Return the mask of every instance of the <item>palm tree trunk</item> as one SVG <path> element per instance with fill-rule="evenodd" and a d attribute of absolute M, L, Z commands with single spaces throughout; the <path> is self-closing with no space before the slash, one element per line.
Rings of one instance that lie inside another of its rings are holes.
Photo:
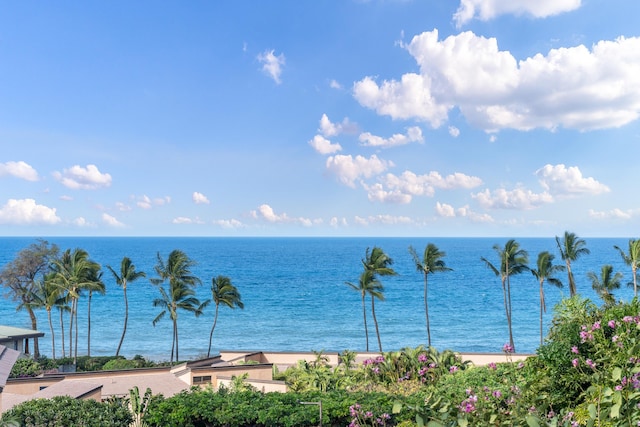
<path fill-rule="evenodd" d="M 633 283 L 634 287 L 634 296 L 638 297 L 637 296 L 637 268 L 635 264 L 635 262 L 632 266 Z"/>
<path fill-rule="evenodd" d="M 209 340 L 209 345 L 207 354 L 207 358 L 210 357 L 210 353 L 212 342 L 212 338 L 214 330 L 216 326 L 218 316 L 219 304 L 216 304 L 215 314 L 214 317 L 214 321 L 211 330 Z"/>
<path fill-rule="evenodd" d="M 543 344 L 543 311 L 546 311 L 546 306 L 544 296 L 543 288 L 543 284 L 544 280 L 540 280 L 540 334 L 540 346 L 544 345 Z"/>
<path fill-rule="evenodd" d="M 174 320 L 175 341 L 176 357 L 176 363 L 178 363 L 179 359 L 179 344 L 178 329 L 177 320 L 178 319 Z"/>
<path fill-rule="evenodd" d="M 509 330 L 509 334 L 511 337 L 511 326 L 510 317 L 507 298 L 506 281 L 506 277 L 503 277 L 501 281 L 503 293 L 503 299 L 505 310 L 506 317 L 508 325 Z"/>
<path fill-rule="evenodd" d="M 426 271 L 424 274 L 424 303 L 425 309 L 426 325 L 428 337 L 428 346 L 432 346 L 431 345 L 430 324 L 428 310 L 428 277 Z"/>
<path fill-rule="evenodd" d="M 65 335 L 64 327 L 63 314 L 63 310 L 61 309 L 59 310 L 60 314 L 60 318 L 61 334 L 61 339 L 62 357 L 64 358 L 66 357 L 65 348 L 65 343 L 64 339 Z"/>
<path fill-rule="evenodd" d="M 70 317 L 69 338 L 69 358 L 73 357 L 73 332 L 74 316 L 75 298 L 72 298 L 71 305 Z"/>
<path fill-rule="evenodd" d="M 170 363 L 173 364 L 174 355 L 175 345 L 176 340 L 175 339 L 176 333 L 175 335 L 175 330 L 176 324 L 175 326 L 175 321 L 173 321 L 172 338 L 171 356 Z"/>
<path fill-rule="evenodd" d="M 125 304 L 125 313 L 123 331 L 116 353 L 116 358 L 118 357 L 125 335 L 127 329 L 128 315 L 128 301 L 126 291 L 126 284 L 127 283 L 123 284 L 123 289 Z"/>
<path fill-rule="evenodd" d="M 37 330 L 37 320 L 35 314 L 30 306 L 27 305 L 26 308 L 30 317 L 31 322 L 32 330 Z M 33 356 L 36 358 L 40 357 L 39 356 L 39 349 L 38 338 L 34 337 L 34 349 Z"/>
<path fill-rule="evenodd" d="M 76 299 L 75 306 L 74 314 L 75 322 L 75 332 L 74 353 L 74 364 L 77 364 L 78 341 L 78 323 L 77 312 L 78 302 Z"/>
<path fill-rule="evenodd" d="M 511 276 L 507 275 L 507 285 L 508 307 L 508 316 L 509 336 L 511 348 L 513 349 L 514 353 L 515 351 L 515 344 L 513 339 L 512 326 L 512 306 L 511 302 L 510 285 L 510 277 Z"/>
<path fill-rule="evenodd" d="M 54 332 L 51 315 L 51 307 L 47 308 L 48 318 L 51 333 L 52 347 L 52 357 L 55 362 L 56 357 L 55 352 L 55 337 Z"/>
<path fill-rule="evenodd" d="M 88 299 L 88 309 L 87 313 L 88 315 L 87 336 L 87 356 L 90 357 L 91 353 L 90 353 L 91 331 L 91 317 L 90 315 L 92 292 L 93 291 L 89 290 Z"/>
<path fill-rule="evenodd" d="M 365 303 L 365 295 L 363 292 L 362 297 L 363 317 L 364 321 L 364 325 L 366 341 L 366 351 L 369 352 L 369 343 L 368 332 L 367 321 Z"/>
<path fill-rule="evenodd" d="M 575 296 L 577 292 L 574 277 L 571 268 L 571 264 L 569 260 L 569 259 L 566 260 L 566 264 L 568 275 L 569 287 L 570 293 L 570 297 L 571 297 Z"/>
<path fill-rule="evenodd" d="M 371 300 L 372 312 L 372 316 L 374 321 L 379 348 L 380 353 L 382 353 L 383 352 L 382 347 L 379 330 L 377 320 L 375 314 L 375 312 L 374 299 L 372 295 Z"/>

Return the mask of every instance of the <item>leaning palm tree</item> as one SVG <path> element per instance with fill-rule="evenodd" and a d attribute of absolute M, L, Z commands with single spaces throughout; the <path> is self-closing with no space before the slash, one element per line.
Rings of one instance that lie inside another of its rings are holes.
<path fill-rule="evenodd" d="M 562 287 L 562 282 L 553 275 L 564 270 L 566 266 L 553 264 L 555 256 L 546 250 L 538 254 L 537 263 L 537 268 L 530 270 L 539 283 L 540 301 L 540 344 L 542 347 L 543 341 L 543 312 L 546 313 L 546 306 L 544 290 L 544 281 L 557 287 Z"/>
<path fill-rule="evenodd" d="M 510 277 L 514 275 L 522 273 L 529 270 L 528 263 L 528 254 L 525 250 L 521 249 L 519 243 L 512 239 L 508 240 L 503 248 L 496 244 L 492 247 L 500 259 L 500 267 L 498 268 L 482 256 L 481 260 L 501 279 L 505 311 L 508 325 L 510 346 L 515 350 L 512 329 L 512 315 L 511 298 Z"/>
<path fill-rule="evenodd" d="M 583 255 L 590 254 L 590 250 L 586 247 L 586 242 L 574 233 L 565 231 L 562 241 L 556 236 L 556 242 L 562 259 L 565 263 L 568 276 L 568 281 L 571 298 L 577 293 L 574 277 L 571 267 L 571 262 L 576 260 Z"/>
<path fill-rule="evenodd" d="M 134 264 L 132 262 L 128 257 L 123 257 L 120 267 L 120 273 L 116 272 L 111 266 L 107 265 L 115 280 L 117 285 L 121 286 L 123 290 L 125 306 L 125 313 L 123 330 L 122 335 L 117 348 L 116 357 L 118 357 L 126 333 L 128 320 L 128 309 L 127 288 L 127 284 L 131 283 L 140 278 L 146 277 L 146 273 L 142 271 L 137 271 Z"/>
<path fill-rule="evenodd" d="M 634 292 L 634 296 L 637 296 L 637 270 L 640 265 L 640 240 L 630 239 L 628 245 L 628 253 L 626 253 L 618 246 L 614 245 L 614 248 L 618 250 L 626 265 L 631 266 L 633 280 L 628 284 L 633 286 Z"/>
<path fill-rule="evenodd" d="M 347 285 L 360 294 L 362 302 L 362 307 L 364 324 L 366 343 L 366 351 L 369 352 L 369 341 L 366 311 L 365 298 L 371 288 L 379 292 L 382 288 L 382 284 L 377 280 L 376 280 L 371 270 L 364 270 L 361 274 L 358 283 L 356 284 L 350 282 L 346 282 Z"/>
<path fill-rule="evenodd" d="M 623 274 L 619 272 L 613 273 L 613 265 L 603 265 L 601 269 L 601 274 L 599 278 L 596 273 L 591 271 L 587 273 L 587 277 L 592 281 L 592 287 L 603 300 L 606 306 L 610 306 L 615 304 L 615 298 L 612 291 L 620 288 Z"/>
<path fill-rule="evenodd" d="M 201 283 L 200 279 L 193 275 L 191 269 L 196 263 L 180 250 L 173 250 L 169 255 L 166 262 L 157 253 L 157 263 L 154 269 L 159 277 L 151 279 L 151 283 L 158 286 L 161 296 L 153 300 L 153 307 L 160 307 L 161 311 L 152 322 L 154 326 L 168 313 L 173 326 L 172 337 L 171 362 L 173 362 L 175 353 L 175 360 L 179 361 L 178 316 L 178 311 L 182 310 L 194 313 L 198 318 L 202 313 L 203 306 L 195 295 L 195 287 Z M 168 281 L 168 292 L 162 285 Z"/>
<path fill-rule="evenodd" d="M 441 259 L 447 254 L 444 252 L 439 250 L 435 244 L 429 243 L 425 249 L 422 258 L 419 257 L 415 249 L 411 246 L 409 247 L 409 251 L 413 258 L 417 271 L 423 273 L 424 283 L 424 301 L 426 324 L 428 339 L 428 346 L 431 346 L 431 342 L 430 325 L 428 309 L 428 275 L 438 272 L 452 271 L 452 269 L 446 266 L 445 262 Z"/>
<path fill-rule="evenodd" d="M 213 277 L 211 288 L 212 296 L 215 307 L 214 321 L 210 332 L 208 352 L 206 357 L 210 357 L 210 354 L 212 342 L 212 337 L 217 323 L 219 308 L 221 304 L 226 306 L 232 309 L 237 308 L 243 309 L 244 305 L 241 299 L 241 296 L 238 290 L 231 282 L 230 278 L 223 276 Z"/>
<path fill-rule="evenodd" d="M 365 256 L 365 258 L 361 260 L 365 270 L 370 270 L 373 274 L 373 279 L 376 279 L 380 285 L 378 288 L 370 287 L 367 292 L 371 299 L 372 317 L 374 321 L 380 354 L 383 352 L 382 347 L 377 319 L 375 313 L 375 299 L 384 300 L 384 290 L 377 276 L 388 276 L 397 274 L 391 266 L 394 262 L 380 247 L 374 247 L 370 252 L 368 247 Z"/>

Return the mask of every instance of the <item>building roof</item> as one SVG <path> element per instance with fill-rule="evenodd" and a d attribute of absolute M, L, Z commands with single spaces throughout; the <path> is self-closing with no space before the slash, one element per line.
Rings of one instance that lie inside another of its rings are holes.
<path fill-rule="evenodd" d="M 10 326 L 0 325 L 0 342 L 18 339 L 32 338 L 39 337 L 43 337 L 44 333 L 36 330 L 21 328 Z"/>
<path fill-rule="evenodd" d="M 19 352 L 8 348 L 4 346 L 0 345 L 0 393 L 5 386 L 10 373 L 13 366 L 20 354 Z"/>

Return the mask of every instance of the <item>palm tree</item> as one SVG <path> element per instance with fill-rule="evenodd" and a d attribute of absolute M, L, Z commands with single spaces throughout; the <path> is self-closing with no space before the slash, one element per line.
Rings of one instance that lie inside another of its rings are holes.
<path fill-rule="evenodd" d="M 51 333 L 52 355 L 53 360 L 56 360 L 55 343 L 55 334 L 53 326 L 51 311 L 55 307 L 59 307 L 67 303 L 59 286 L 52 280 L 56 273 L 49 273 L 43 280 L 38 282 L 38 287 L 36 292 L 38 300 L 38 307 L 43 308 L 47 311 L 48 321 Z M 64 349 L 64 343 L 63 345 L 63 351 Z"/>
<path fill-rule="evenodd" d="M 493 271 L 496 276 L 500 277 L 501 281 L 505 309 L 509 332 L 509 339 L 511 347 L 515 350 L 515 346 L 512 331 L 512 313 L 511 300 L 510 277 L 513 275 L 520 274 L 529 270 L 528 263 L 528 254 L 525 250 L 521 249 L 519 244 L 513 239 L 508 240 L 503 248 L 496 244 L 492 247 L 500 259 L 500 267 L 496 268 L 493 264 L 483 257 L 480 259 Z"/>
<path fill-rule="evenodd" d="M 632 285 L 634 290 L 634 296 L 637 296 L 637 270 L 640 265 L 640 240 L 630 239 L 628 245 L 629 247 L 627 255 L 619 246 L 614 245 L 614 248 L 618 250 L 626 265 L 631 266 L 633 281 L 628 284 Z"/>
<path fill-rule="evenodd" d="M 623 275 L 619 272 L 613 273 L 613 265 L 603 265 L 601 269 L 601 274 L 599 278 L 594 272 L 588 272 L 587 275 L 592 283 L 592 287 L 604 301 L 605 305 L 610 306 L 615 304 L 615 298 L 611 291 L 615 290 L 620 288 Z"/>
<path fill-rule="evenodd" d="M 430 326 L 428 310 L 428 275 L 438 272 L 452 271 L 452 269 L 446 266 L 445 262 L 441 259 L 447 254 L 444 252 L 439 250 L 436 245 L 430 243 L 426 246 L 421 260 L 415 249 L 411 246 L 409 247 L 409 251 L 412 256 L 416 266 L 417 271 L 423 273 L 424 283 L 424 301 L 426 324 L 428 339 L 428 345 L 431 346 L 431 341 Z"/>
<path fill-rule="evenodd" d="M 586 242 L 578 237 L 575 233 L 565 231 L 564 236 L 561 243 L 559 236 L 556 236 L 556 241 L 561 257 L 565 261 L 568 278 L 570 296 L 572 297 L 577 294 L 576 286 L 572 270 L 571 269 L 571 262 L 576 260 L 583 255 L 590 254 L 590 250 L 586 247 Z"/>
<path fill-rule="evenodd" d="M 123 290 L 125 305 L 125 312 L 123 332 L 116 351 L 116 357 L 118 357 L 126 333 L 128 320 L 128 309 L 127 288 L 127 284 L 145 276 L 146 278 L 146 273 L 141 271 L 136 271 L 135 265 L 132 262 L 128 257 L 123 257 L 120 268 L 120 273 L 116 272 L 111 266 L 107 265 L 115 280 L 117 285 L 121 286 Z"/>
<path fill-rule="evenodd" d="M 557 287 L 562 287 L 562 283 L 558 278 L 553 277 L 556 272 L 564 271 L 565 266 L 561 265 L 554 265 L 553 261 L 556 257 L 548 251 L 544 251 L 538 254 L 537 263 L 537 268 L 532 270 L 531 271 L 534 277 L 538 280 L 540 289 L 540 345 L 543 345 L 543 312 L 546 313 L 546 305 L 543 285 L 545 281 Z"/>
<path fill-rule="evenodd" d="M 159 277 L 151 279 L 151 283 L 157 286 L 162 297 L 153 300 L 153 306 L 163 309 L 152 322 L 154 326 L 168 313 L 172 322 L 173 331 L 172 336 L 171 362 L 172 364 L 175 349 L 175 360 L 179 361 L 178 316 L 178 309 L 194 313 L 197 317 L 201 315 L 203 306 L 195 296 L 195 287 L 201 283 L 200 279 L 192 274 L 191 269 L 196 263 L 180 250 L 173 250 L 169 255 L 166 262 L 157 253 L 157 263 L 154 269 Z M 167 292 L 162 285 L 168 281 L 169 288 Z"/>
<path fill-rule="evenodd" d="M 380 292 L 383 288 L 382 284 L 378 280 L 374 278 L 374 274 L 369 270 L 364 270 L 361 274 L 357 284 L 347 282 L 345 283 L 361 295 L 364 325 L 366 341 L 366 351 L 369 352 L 369 342 L 366 311 L 365 298 L 368 293 L 371 288 L 376 292 Z"/>
<path fill-rule="evenodd" d="M 232 309 L 237 307 L 243 309 L 244 305 L 241 299 L 241 296 L 236 287 L 231 282 L 230 278 L 223 276 L 213 277 L 211 289 L 213 301 L 215 305 L 215 310 L 214 321 L 211 330 L 209 340 L 209 345 L 207 355 L 209 358 L 212 342 L 212 336 L 217 323 L 219 308 L 220 304 L 225 305 Z"/>
<path fill-rule="evenodd" d="M 379 287 L 376 288 L 370 287 L 367 292 L 371 298 L 371 302 L 372 316 L 374 321 L 379 347 L 380 353 L 382 353 L 382 348 L 378 324 L 375 312 L 375 299 L 384 300 L 384 289 L 381 283 L 377 278 L 379 276 L 388 276 L 397 274 L 391 266 L 393 264 L 393 260 L 379 247 L 374 247 L 370 252 L 368 247 L 365 256 L 365 258 L 361 260 L 365 270 L 371 271 L 375 280 L 379 283 Z"/>
<path fill-rule="evenodd" d="M 103 272 L 96 269 L 92 269 L 89 277 L 89 281 L 85 284 L 84 289 L 88 291 L 88 309 L 87 314 L 88 318 L 87 331 L 87 356 L 90 357 L 91 355 L 90 351 L 91 335 L 91 303 L 93 292 L 96 292 L 102 295 L 106 294 L 106 289 L 102 279 Z M 77 348 L 77 336 L 76 338 L 76 350 Z M 77 334 L 77 328 L 75 333 Z"/>

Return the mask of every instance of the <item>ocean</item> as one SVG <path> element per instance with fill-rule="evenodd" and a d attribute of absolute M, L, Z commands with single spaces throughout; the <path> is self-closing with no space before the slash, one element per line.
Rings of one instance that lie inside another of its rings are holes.
<path fill-rule="evenodd" d="M 433 243 L 446 253 L 444 260 L 453 271 L 429 275 L 429 309 L 432 343 L 435 347 L 463 352 L 499 352 L 509 339 L 500 281 L 479 258 L 484 257 L 499 266 L 493 244 L 503 245 L 509 238 L 280 238 L 76 237 L 50 237 L 45 239 L 64 249 L 84 248 L 92 259 L 103 266 L 106 295 L 94 295 L 91 307 L 91 356 L 114 355 L 122 332 L 124 311 L 123 293 L 106 267 L 110 265 L 118 272 L 123 256 L 131 258 L 137 269 L 147 272 L 147 277 L 128 285 L 129 323 L 121 354 L 130 357 L 139 354 L 156 361 L 169 360 L 171 348 L 171 322 L 167 316 L 154 327 L 152 321 L 160 311 L 151 304 L 160 292 L 148 279 L 154 277 L 158 253 L 165 261 L 170 251 L 180 248 L 198 264 L 192 270 L 203 282 L 196 292 L 201 300 L 210 298 L 211 278 L 220 275 L 228 276 L 239 291 L 245 306 L 243 310 L 221 307 L 213 340 L 212 353 L 222 350 L 317 351 L 365 350 L 365 338 L 360 295 L 344 283 L 358 281 L 366 249 L 379 245 L 393 260 L 397 276 L 382 278 L 385 300 L 376 302 L 376 312 L 384 352 L 427 344 L 423 299 L 423 276 L 417 272 L 408 250 L 411 244 L 421 255 L 427 243 Z M 512 277 L 513 334 L 517 352 L 534 352 L 539 344 L 539 285 L 531 273 Z M 627 251 L 628 238 L 584 238 L 591 253 L 572 263 L 579 293 L 600 305 L 601 301 L 591 288 L 586 272 L 593 271 L 599 275 L 602 265 L 611 264 L 624 275 L 623 284 L 631 281 L 631 272 L 613 246 L 617 245 Z M 180 312 L 178 320 L 180 359 L 206 355 L 214 311 L 212 303 L 198 319 L 192 313 Z M 516 238 L 528 254 L 533 268 L 539 252 L 546 250 L 556 254 L 556 262 L 561 263 L 555 238 Z M 27 312 L 16 312 L 16 303 L 5 297 L 0 299 L 0 324 L 31 328 Z M 37 241 L 28 237 L 0 237 L 0 269 L 15 257 L 19 250 Z M 566 273 L 556 276 L 566 284 L 562 290 L 545 284 L 548 308 L 545 318 L 545 332 L 552 318 L 554 305 L 569 294 Z M 87 352 L 87 300 L 86 296 L 79 301 L 79 355 Z M 51 338 L 46 312 L 39 310 L 38 329 L 46 334 L 40 341 L 41 353 L 51 356 Z M 56 312 L 53 317 L 57 356 L 61 355 L 59 317 Z M 368 311 L 370 350 L 378 350 L 373 321 Z M 629 301 L 633 296 L 632 288 L 624 286 L 613 294 L 619 299 Z M 68 336 L 68 320 L 65 316 L 65 332 Z"/>

